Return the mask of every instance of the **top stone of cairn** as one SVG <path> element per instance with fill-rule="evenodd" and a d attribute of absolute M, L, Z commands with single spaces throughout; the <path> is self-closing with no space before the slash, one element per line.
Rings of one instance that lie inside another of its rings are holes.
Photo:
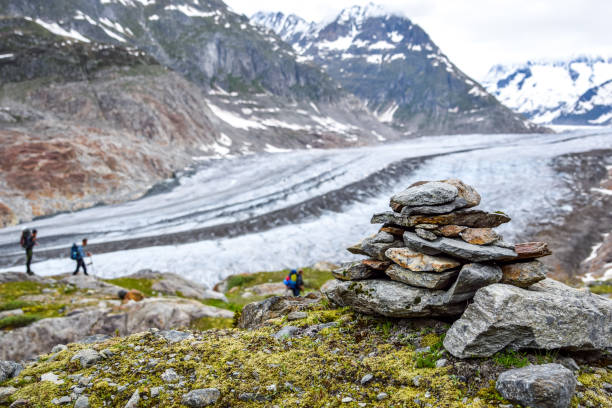
<path fill-rule="evenodd" d="M 461 181 L 456 179 L 426 182 L 418 182 L 413 184 L 405 190 L 392 196 L 390 205 L 393 210 L 399 212 L 405 207 L 441 206 L 445 209 L 451 204 L 450 210 L 456 209 L 473 207 L 479 204 L 481 198 L 474 188 L 465 184 Z"/>

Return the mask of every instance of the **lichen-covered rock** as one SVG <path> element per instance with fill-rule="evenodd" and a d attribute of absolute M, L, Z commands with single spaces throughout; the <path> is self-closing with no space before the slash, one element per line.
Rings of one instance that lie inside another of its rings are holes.
<path fill-rule="evenodd" d="M 176 296 L 180 294 L 181 297 L 200 299 L 216 299 L 228 301 L 222 293 L 216 292 L 203 285 L 196 282 L 190 281 L 176 274 L 164 272 L 164 273 L 154 271 L 149 269 L 145 269 L 137 272 L 131 275 L 126 276 L 126 278 L 139 279 L 143 279 L 154 280 L 151 286 L 151 290 L 168 295 Z"/>
<path fill-rule="evenodd" d="M 390 259 L 401 267 L 417 272 L 442 272 L 446 270 L 455 268 L 461 265 L 458 261 L 448 257 L 427 255 L 413 250 L 409 248 L 390 248 L 385 253 L 386 257 Z"/>
<path fill-rule="evenodd" d="M 533 408 L 568 408 L 576 386 L 576 379 L 571 371 L 559 364 L 545 364 L 543 365 L 532 365 L 507 371 L 500 374 L 496 382 L 496 389 L 506 400 Z"/>
<path fill-rule="evenodd" d="M 384 272 L 393 280 L 405 283 L 412 286 L 437 290 L 447 288 L 457 276 L 459 272 L 458 270 L 454 270 L 436 273 L 428 272 L 415 272 L 409 269 L 403 268 L 398 265 L 392 265 Z"/>
<path fill-rule="evenodd" d="M 436 239 L 437 239 L 437 235 L 434 233 L 430 231 L 420 228 L 415 228 L 415 233 L 420 237 L 426 240 L 432 241 Z"/>
<path fill-rule="evenodd" d="M 368 254 L 364 251 L 362 246 L 362 242 L 357 243 L 345 249 L 349 252 L 356 255 L 363 255 L 368 256 Z"/>
<path fill-rule="evenodd" d="M 411 231 L 404 232 L 404 241 L 407 247 L 419 252 L 428 251 L 438 251 L 458 258 L 467 260 L 471 262 L 483 262 L 490 261 L 511 260 L 516 259 L 517 255 L 512 250 L 492 245 L 483 246 L 481 245 L 475 245 L 456 239 L 441 237 L 433 241 L 428 241 L 421 238 Z"/>
<path fill-rule="evenodd" d="M 557 282 L 549 283 L 550 279 L 546 279 L 531 286 L 528 290 L 505 284 L 495 284 L 487 286 L 477 291 L 473 303 L 469 305 L 461 318 L 454 322 L 445 337 L 444 347 L 457 358 L 479 357 L 487 357 L 507 347 L 551 350 L 562 349 L 587 351 L 592 350 L 605 350 L 612 347 L 612 301 L 586 291 L 574 289 Z"/>
<path fill-rule="evenodd" d="M 507 215 L 500 213 L 489 213 L 478 210 L 461 210 L 450 213 L 438 215 L 411 215 L 409 216 L 392 212 L 375 213 L 371 219 L 371 224 L 388 224 L 401 227 L 413 227 L 419 224 L 434 224 L 442 226 L 447 225 L 455 225 L 476 228 L 493 228 L 510 221 L 510 219 Z"/>
<path fill-rule="evenodd" d="M 14 394 L 17 390 L 17 388 L 13 387 L 0 387 L 0 403 L 3 403 L 7 401 L 10 396 Z"/>
<path fill-rule="evenodd" d="M 459 315 L 465 308 L 465 304 L 449 304 L 445 302 L 444 296 L 445 292 L 438 290 L 430 290 L 412 287 L 400 282 L 385 280 L 374 279 L 359 281 L 335 281 L 327 287 L 324 293 L 332 303 L 341 306 L 350 306 L 357 311 L 366 314 L 380 315 L 392 317 L 452 316 Z"/>
<path fill-rule="evenodd" d="M 365 264 L 361 261 L 355 261 L 343 264 L 337 269 L 332 271 L 332 275 L 337 279 L 344 280 L 356 280 L 367 279 L 376 275 L 379 272 Z"/>
<path fill-rule="evenodd" d="M 435 232 L 442 236 L 450 238 L 453 237 L 459 237 L 459 234 L 463 231 L 468 228 L 468 227 L 456 225 L 443 225 L 445 226 L 441 226 L 435 230 Z"/>
<path fill-rule="evenodd" d="M 526 243 L 520 243 L 515 245 L 514 249 L 518 256 L 518 259 L 530 259 L 542 257 L 547 256 L 553 254 L 548 247 L 548 244 L 544 242 L 528 242 Z"/>
<path fill-rule="evenodd" d="M 11 361 L 0 361 L 0 383 L 5 381 L 16 376 L 23 370 L 23 366 L 17 362 Z"/>
<path fill-rule="evenodd" d="M 113 335 L 118 332 L 121 336 L 144 331 L 150 328 L 167 329 L 177 327 L 187 327 L 195 320 L 205 317 L 212 317 L 233 318 L 231 311 L 205 305 L 195 300 L 171 298 L 149 298 L 139 302 L 132 302 L 124 306 L 120 312 L 116 312 L 112 308 L 86 309 L 65 317 L 49 318 L 40 320 L 26 327 L 18 328 L 8 332 L 0 333 L 0 358 L 18 360 L 32 358 L 40 354 L 49 352 L 57 344 L 66 344 L 78 341 L 94 334 L 107 335 Z"/>
<path fill-rule="evenodd" d="M 83 349 L 73 356 L 70 361 L 78 361 L 81 367 L 84 368 L 90 367 L 103 358 L 96 350 L 90 349 Z"/>
<path fill-rule="evenodd" d="M 539 261 L 535 260 L 533 261 L 528 261 L 505 264 L 501 265 L 503 275 L 501 283 L 512 285 L 523 288 L 526 288 L 537 282 L 545 279 L 549 268 Z"/>
<path fill-rule="evenodd" d="M 198 408 L 208 406 L 213 404 L 219 399 L 221 395 L 219 390 L 215 388 L 206 388 L 200 389 L 193 390 L 183 396 L 181 403 L 191 408 Z"/>
<path fill-rule="evenodd" d="M 248 304 L 242 309 L 238 323 L 238 328 L 251 329 L 256 328 L 264 325 L 268 320 L 287 315 L 292 312 L 307 310 L 319 301 L 319 297 L 313 294 L 309 294 L 304 297 L 272 297 L 261 301 Z M 333 285 L 334 280 L 328 285 Z"/>
<path fill-rule="evenodd" d="M 501 238 L 492 228 L 467 228 L 459 233 L 459 236 L 465 241 L 471 244 L 478 245 L 487 245 L 495 242 Z"/>

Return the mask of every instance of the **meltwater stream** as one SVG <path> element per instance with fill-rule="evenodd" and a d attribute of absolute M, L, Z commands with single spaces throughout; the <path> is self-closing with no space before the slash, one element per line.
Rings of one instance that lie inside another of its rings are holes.
<path fill-rule="evenodd" d="M 480 208 L 491 210 L 503 210 L 513 218 L 512 222 L 501 227 L 500 232 L 509 240 L 529 236 L 535 222 L 555 222 L 572 208 L 556 204 L 573 193 L 551 166 L 552 159 L 564 154 L 612 148 L 612 129 L 598 129 L 550 135 L 468 135 L 421 138 L 395 144 L 351 149 L 313 150 L 261 155 L 207 162 L 190 175 L 180 178 L 178 185 L 170 190 L 119 205 L 101 206 L 68 214 L 63 214 L 31 222 L 27 226 L 37 228 L 42 239 L 37 251 L 40 258 L 49 258 L 33 265 L 34 272 L 44 275 L 69 271 L 73 266 L 67 255 L 70 244 L 86 235 L 95 248 L 94 273 L 99 276 L 114 277 L 131 273 L 144 268 L 177 273 L 194 280 L 211 285 L 230 274 L 308 265 L 321 260 L 340 261 L 351 258 L 343 248 L 378 230 L 368 222 L 372 213 L 387 210 L 389 196 L 417 180 L 459 178 L 475 187 L 483 198 Z M 20 249 L 17 244 L 22 225 L 0 230 L 0 265 L 6 270 L 21 270 Z"/>

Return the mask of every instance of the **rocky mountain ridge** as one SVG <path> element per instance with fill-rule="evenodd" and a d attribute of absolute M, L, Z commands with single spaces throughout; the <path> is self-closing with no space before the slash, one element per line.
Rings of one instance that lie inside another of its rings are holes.
<path fill-rule="evenodd" d="M 368 144 L 399 137 L 394 131 L 377 121 L 356 98 L 350 96 L 316 100 L 296 94 L 292 97 L 262 93 L 227 92 L 218 87 L 207 91 L 167 68 L 142 50 L 127 46 L 96 42 L 44 21 L 19 18 L 2 18 L 0 22 L 0 73 L 0 121 L 2 168 L 0 202 L 0 225 L 9 225 L 39 216 L 89 207 L 99 203 L 112 203 L 134 199 L 143 195 L 154 185 L 197 161 L 263 152 L 274 153 L 288 149 L 319 148 Z"/>
<path fill-rule="evenodd" d="M 485 87 L 503 103 L 536 123 L 566 125 L 612 125 L 612 58 L 582 56 L 565 60 L 551 61 L 529 61 L 523 64 L 509 65 L 497 65 L 492 67 L 482 82 Z"/>
<path fill-rule="evenodd" d="M 370 3 L 365 6 L 354 6 L 339 13 L 335 19 L 318 24 L 306 21 L 295 15 L 286 16 L 281 13 L 257 13 L 250 18 L 253 23 L 274 31 L 295 48 L 302 61 L 309 61 L 324 68 L 326 72 L 346 89 L 365 101 L 370 109 L 376 112 L 380 120 L 394 125 L 409 134 L 474 133 L 494 133 L 503 132 L 514 133 L 543 131 L 542 129 L 522 119 L 503 106 L 480 85 L 457 68 L 422 29 L 407 18 Z"/>

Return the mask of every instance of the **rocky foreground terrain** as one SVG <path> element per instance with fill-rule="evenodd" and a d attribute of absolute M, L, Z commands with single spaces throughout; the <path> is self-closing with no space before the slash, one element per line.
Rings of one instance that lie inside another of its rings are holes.
<path fill-rule="evenodd" d="M 14 273 L 0 274 L 2 310 L 0 344 L 0 403 L 6 406 L 143 407 L 173 406 L 371 407 L 609 407 L 612 403 L 612 301 L 582 288 L 577 289 L 546 277 L 546 267 L 532 259 L 548 254 L 544 244 L 513 245 L 503 242 L 491 227 L 501 221 L 509 221 L 507 215 L 468 209 L 481 199 L 474 189 L 457 180 L 417 184 L 393 196 L 390 206 L 398 213 L 375 215 L 374 222 L 385 217 L 389 222 L 379 233 L 350 248 L 371 258 L 343 265 L 320 264 L 304 269 L 306 296 L 288 297 L 281 281 L 288 271 L 233 275 L 216 286 L 217 293 L 171 274 L 144 271 L 108 282 L 76 275 L 40 278 Z M 115 293 L 121 288 L 137 288 L 148 296 L 144 301 L 119 305 Z M 434 214 L 443 207 L 449 213 Z"/>

